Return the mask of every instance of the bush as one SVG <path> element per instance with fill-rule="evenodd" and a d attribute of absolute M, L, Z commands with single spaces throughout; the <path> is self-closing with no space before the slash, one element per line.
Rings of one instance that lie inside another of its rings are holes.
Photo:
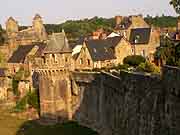
<path fill-rule="evenodd" d="M 22 79 L 24 72 L 25 71 L 21 68 L 17 71 L 19 72 L 16 72 L 15 76 L 14 74 L 14 79 L 17 80 L 21 81 L 20 80 Z"/>
<path fill-rule="evenodd" d="M 118 70 L 125 69 L 123 70 L 128 70 L 129 66 L 128 64 L 120 64 L 114 68 Z"/>
<path fill-rule="evenodd" d="M 39 102 L 39 98 L 38 91 L 36 90 L 31 91 L 33 92 L 30 91 L 27 95 L 27 101 L 28 105 L 29 105 L 34 108 L 38 110 L 39 111 L 40 106 Z"/>
<path fill-rule="evenodd" d="M 17 101 L 16 104 L 15 108 L 13 110 L 16 112 L 21 112 L 25 110 L 26 108 L 27 110 L 27 106 L 28 106 L 32 107 L 38 111 L 40 110 L 40 106 L 39 99 L 38 91 L 36 90 L 32 90 L 34 91 L 30 91 L 26 94 L 27 95 Z"/>
<path fill-rule="evenodd" d="M 19 96 L 20 93 L 19 93 L 18 89 L 19 81 L 14 79 L 13 77 L 12 82 L 12 88 L 14 95 Z"/>
<path fill-rule="evenodd" d="M 17 101 L 16 104 L 15 108 L 13 110 L 16 112 L 20 112 L 25 110 L 27 105 L 27 96 L 24 96 L 24 97 Z"/>
<path fill-rule="evenodd" d="M 138 66 L 137 71 L 147 72 L 148 73 L 157 73 L 155 74 L 160 73 L 160 68 L 155 65 L 154 63 L 146 62 L 144 63 L 142 63 Z"/>
<path fill-rule="evenodd" d="M 146 60 L 143 56 L 139 55 L 134 55 L 132 56 L 127 56 L 125 59 L 124 57 L 123 63 L 125 64 L 129 64 L 127 65 L 135 67 L 142 63 L 145 63 Z"/>

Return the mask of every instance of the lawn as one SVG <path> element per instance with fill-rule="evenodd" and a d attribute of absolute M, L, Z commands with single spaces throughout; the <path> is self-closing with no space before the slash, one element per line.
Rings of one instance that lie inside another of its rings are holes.
<path fill-rule="evenodd" d="M 29 121 L 25 119 L 19 119 L 16 117 L 11 115 L 9 111 L 0 109 L 0 135 L 97 135 L 97 133 L 88 128 L 84 127 L 81 126 L 74 122 L 70 122 L 62 124 L 51 125 L 47 126 L 40 125 L 38 122 L 34 121 Z"/>

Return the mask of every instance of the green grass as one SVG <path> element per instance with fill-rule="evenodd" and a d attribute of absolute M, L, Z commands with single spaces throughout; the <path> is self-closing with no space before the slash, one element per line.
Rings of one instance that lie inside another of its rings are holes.
<path fill-rule="evenodd" d="M 80 126 L 75 122 L 70 122 L 62 124 L 51 125 L 47 126 L 40 125 L 38 122 L 34 121 L 30 121 L 23 119 L 19 119 L 14 116 L 11 116 L 9 112 L 9 111 L 0 109 L 0 135 L 97 135 L 97 133 L 88 128 Z"/>

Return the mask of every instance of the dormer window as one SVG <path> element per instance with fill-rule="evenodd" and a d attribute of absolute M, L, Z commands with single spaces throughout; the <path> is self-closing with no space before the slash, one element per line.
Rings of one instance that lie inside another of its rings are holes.
<path fill-rule="evenodd" d="M 96 48 L 93 48 L 94 53 L 98 53 L 97 52 Z"/>
<path fill-rule="evenodd" d="M 105 46 L 104 48 L 105 52 L 108 52 L 108 50 Z"/>
<path fill-rule="evenodd" d="M 138 34 L 137 36 L 136 34 L 134 43 L 139 43 L 140 36 Z"/>

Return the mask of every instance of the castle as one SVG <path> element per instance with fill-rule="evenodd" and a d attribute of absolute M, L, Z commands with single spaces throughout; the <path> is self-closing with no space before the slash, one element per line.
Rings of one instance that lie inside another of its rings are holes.
<path fill-rule="evenodd" d="M 41 117 L 53 122 L 62 122 L 66 120 L 75 120 L 82 124 L 90 127 L 96 130 L 103 135 L 119 134 L 130 135 L 157 135 L 162 133 L 173 134 L 179 134 L 179 121 L 178 117 L 179 95 L 179 69 L 168 67 L 164 67 L 162 76 L 151 76 L 134 73 L 130 73 L 122 71 L 109 73 L 105 72 L 92 72 L 92 69 L 116 66 L 116 65 L 121 64 L 124 58 L 129 55 L 141 55 L 151 60 L 151 57 L 160 43 L 159 32 L 150 27 L 140 16 L 132 16 L 128 18 L 117 17 L 117 26 L 115 30 L 117 36 L 108 36 L 103 39 L 87 40 L 83 40 L 79 47 L 74 50 L 69 43 L 64 30 L 60 33 L 53 33 L 48 39 L 40 16 L 36 15 L 33 20 L 33 25 L 29 28 L 18 32 L 18 26 L 16 21 L 11 18 L 7 21 L 7 31 L 10 43 L 15 49 L 12 53 L 8 61 L 8 70 L 11 76 L 15 74 L 22 68 L 30 72 L 30 76 L 26 78 L 21 78 L 20 84 L 24 84 L 30 87 L 35 87 L 39 89 L 40 99 L 40 113 Z M 172 76 L 173 80 L 169 80 L 167 76 Z M 2 77 L 6 75 L 2 73 Z M 169 86 L 173 86 L 171 89 Z"/>

